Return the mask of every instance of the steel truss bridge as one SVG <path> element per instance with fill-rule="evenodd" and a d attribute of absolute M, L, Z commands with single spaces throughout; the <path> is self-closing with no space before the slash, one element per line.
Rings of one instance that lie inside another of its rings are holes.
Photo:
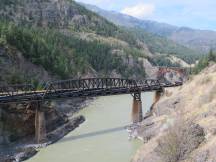
<path fill-rule="evenodd" d="M 88 97 L 105 96 L 109 95 L 128 94 L 135 94 L 138 92 L 161 91 L 165 88 L 170 87 L 182 86 L 182 82 L 178 82 L 172 83 L 164 81 L 150 79 L 142 80 L 124 79 L 118 78 L 85 78 L 87 79 L 65 80 L 55 81 L 46 83 L 44 87 L 40 90 L 36 89 L 33 85 L 29 84 L 17 85 L 12 85 L 0 86 L 0 104 L 15 103 L 29 102 L 36 101 L 44 101 L 63 98 L 80 97 Z"/>

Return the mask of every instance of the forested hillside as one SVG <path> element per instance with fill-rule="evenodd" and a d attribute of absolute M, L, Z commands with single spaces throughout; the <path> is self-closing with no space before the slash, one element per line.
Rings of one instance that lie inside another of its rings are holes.
<path fill-rule="evenodd" d="M 156 53 L 169 55 L 173 55 L 179 58 L 180 58 L 188 63 L 193 63 L 200 58 L 201 54 L 202 53 L 197 52 L 186 47 L 181 45 L 176 44 L 176 43 L 161 36 L 154 35 L 150 33 L 146 32 L 142 29 L 140 28 L 129 28 L 128 30 L 132 32 L 136 38 L 145 43 L 148 47 L 151 53 Z"/>
<path fill-rule="evenodd" d="M 161 56 L 168 55 L 174 55 L 190 63 L 195 61 L 198 57 L 194 57 L 194 51 L 182 46 L 176 44 L 161 37 L 157 37 L 143 31 L 129 29 L 117 26 L 102 17 L 71 0 L 42 0 L 38 1 L 32 0 L 2 0 L 0 6 L 0 52 L 1 76 L 0 81 L 6 83 L 15 83 L 30 82 L 37 83 L 52 79 L 59 79 L 83 77 L 106 76 L 132 78 L 144 78 L 146 75 L 144 62 L 149 61 L 155 65 L 161 65 L 178 66 L 178 64 L 173 63 L 168 59 Z"/>
<path fill-rule="evenodd" d="M 216 62 L 216 53 L 212 50 L 210 50 L 209 54 L 206 56 L 202 57 L 199 61 L 199 62 L 195 67 L 193 70 L 193 73 L 196 74 L 200 73 L 202 70 L 208 66 L 212 65 L 210 64 L 215 64 Z"/>
<path fill-rule="evenodd" d="M 111 23 L 99 16 L 87 10 L 73 1 L 64 0 L 60 1 L 48 0 L 40 1 L 19 0 L 15 1 L 3 1 L 1 4 L 1 10 L 0 14 L 1 18 L 0 29 L 0 56 L 1 64 L 5 65 L 10 62 L 9 68 L 14 68 L 7 73 L 7 77 L 1 77 L 1 81 L 12 83 L 29 81 L 28 71 L 24 73 L 16 67 L 18 55 L 22 55 L 27 62 L 40 67 L 47 72 L 49 77 L 43 79 L 49 79 L 53 77 L 58 78 L 73 78 L 87 76 L 101 76 L 132 77 L 141 78 L 145 77 L 145 71 L 141 63 L 138 59 L 140 57 L 146 57 L 145 50 L 138 46 L 136 39 L 129 33 Z M 36 76 L 33 81 L 38 83 L 40 76 Z M 25 69 L 27 71 L 31 69 Z"/>

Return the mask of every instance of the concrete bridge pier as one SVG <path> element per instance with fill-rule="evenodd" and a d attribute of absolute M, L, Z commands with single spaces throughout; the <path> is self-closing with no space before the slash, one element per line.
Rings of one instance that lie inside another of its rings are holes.
<path fill-rule="evenodd" d="M 153 103 L 150 109 L 150 112 L 153 113 L 154 108 L 156 104 L 160 99 L 164 91 L 164 89 L 163 89 L 156 91 L 154 97 Z"/>
<path fill-rule="evenodd" d="M 143 118 L 142 108 L 141 93 L 142 92 L 136 92 L 135 94 L 134 92 L 133 98 L 132 113 L 132 122 L 135 123 L 142 122 Z"/>
<path fill-rule="evenodd" d="M 36 106 L 35 113 L 35 139 L 37 143 L 40 143 L 44 141 L 45 139 L 46 141 L 46 127 L 45 114 L 42 110 L 42 104 L 41 102 L 37 102 L 35 106 Z"/>

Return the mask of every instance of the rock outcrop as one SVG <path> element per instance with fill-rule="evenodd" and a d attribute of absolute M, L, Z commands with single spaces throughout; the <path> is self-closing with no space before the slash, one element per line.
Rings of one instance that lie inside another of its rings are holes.
<path fill-rule="evenodd" d="M 29 82 L 30 80 L 35 81 L 39 80 L 42 81 L 46 81 L 57 78 L 57 77 L 53 75 L 51 76 L 43 67 L 35 65 L 25 58 L 23 56 L 18 50 L 10 46 L 4 46 L 0 44 L 0 83 L 1 85 L 8 84 L 16 84 L 24 82 Z"/>
<path fill-rule="evenodd" d="M 1 105 L 0 110 L 0 162 L 15 161 L 17 158 L 19 162 L 20 161 L 27 159 L 38 152 L 34 149 L 41 146 L 39 145 L 35 145 L 35 107 L 34 102 L 30 104 L 19 104 Z M 81 116 L 74 117 L 74 114 L 84 107 L 88 103 L 83 99 L 71 99 L 73 100 L 68 100 L 52 102 L 47 102 L 42 105 L 42 110 L 45 114 L 45 118 L 47 138 L 44 142 L 45 145 L 53 143 L 57 141 L 76 128 L 85 121 L 85 117 Z"/>
<path fill-rule="evenodd" d="M 33 104 L 32 105 L 18 104 L 20 105 L 14 104 L 9 104 L 11 105 L 7 105 L 1 106 L 1 115 L 0 113 L 1 121 L 1 129 L 2 139 L 0 144 L 9 144 L 17 141 L 27 137 L 32 136 L 34 137 L 35 127 L 35 112 Z M 46 106 L 46 109 L 45 106 L 43 108 L 45 112 L 46 123 L 46 127 L 48 132 L 53 131 L 57 127 L 67 122 L 66 117 L 62 116 L 60 116 L 58 112 L 54 109 Z"/>

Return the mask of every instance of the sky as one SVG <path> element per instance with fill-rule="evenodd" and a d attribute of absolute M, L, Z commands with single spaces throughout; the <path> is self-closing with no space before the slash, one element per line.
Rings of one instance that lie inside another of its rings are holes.
<path fill-rule="evenodd" d="M 140 19 L 149 20 L 154 20 L 159 22 L 163 22 L 174 25 L 179 26 L 183 26 L 195 28 L 197 29 L 216 30 L 216 0 L 75 0 L 77 1 L 98 6 L 99 7 L 106 10 L 110 10 L 119 12 L 136 17 Z"/>

